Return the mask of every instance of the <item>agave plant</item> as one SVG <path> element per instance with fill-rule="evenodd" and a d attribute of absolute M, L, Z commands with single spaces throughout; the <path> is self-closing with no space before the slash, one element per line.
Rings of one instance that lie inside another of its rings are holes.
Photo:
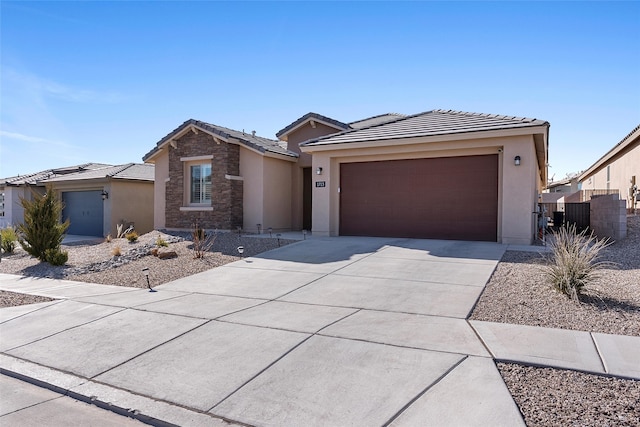
<path fill-rule="evenodd" d="M 573 300 L 579 301 L 579 296 L 588 284 L 602 276 L 602 270 L 614 267 L 614 263 L 606 261 L 598 261 L 601 251 L 612 243 L 608 239 L 598 240 L 594 233 L 587 234 L 587 230 L 577 233 L 575 226 L 572 225 L 566 228 L 561 228 L 554 234 L 555 238 L 549 245 L 551 251 L 550 264 L 545 270 L 545 275 L 555 288 Z"/>

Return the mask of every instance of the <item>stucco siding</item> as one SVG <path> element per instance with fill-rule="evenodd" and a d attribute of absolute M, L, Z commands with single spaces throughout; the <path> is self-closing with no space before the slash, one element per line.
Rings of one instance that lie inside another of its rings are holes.
<path fill-rule="evenodd" d="M 115 180 L 110 183 L 110 194 L 109 198 L 111 209 L 109 213 L 108 224 L 108 232 L 114 236 L 116 235 L 116 224 L 124 222 L 134 222 L 136 233 L 141 234 L 148 233 L 154 229 L 154 184 L 151 182 L 145 182 L 121 181 Z"/>
<path fill-rule="evenodd" d="M 166 216 L 165 212 L 166 208 L 166 201 L 165 196 L 167 180 L 169 179 L 169 158 L 167 150 L 164 150 L 159 153 L 155 159 L 155 169 L 154 198 L 154 208 L 153 223 L 155 229 L 162 229 L 166 227 Z"/>
<path fill-rule="evenodd" d="M 630 183 L 632 176 L 636 176 L 636 185 L 640 186 L 640 139 L 626 149 L 616 155 L 609 161 L 605 163 L 592 174 L 581 181 L 581 190 L 604 189 L 619 189 L 621 200 L 627 200 L 627 207 L 633 207 L 631 198 L 629 193 Z M 607 173 L 609 173 L 609 180 L 607 180 Z"/>
<path fill-rule="evenodd" d="M 263 201 L 264 197 L 263 166 L 263 156 L 245 148 L 241 148 L 240 153 L 240 175 L 243 179 L 242 183 L 243 187 L 243 206 L 244 210 L 243 223 L 243 229 L 252 231 L 256 229 L 256 224 L 262 224 L 266 230 L 267 225 L 263 223 L 264 204 Z"/>
<path fill-rule="evenodd" d="M 340 132 L 340 130 L 323 124 L 315 121 L 315 127 L 312 127 L 310 123 L 307 123 L 292 132 L 287 136 L 288 149 L 301 155 L 298 160 L 298 165 L 301 167 L 309 167 L 312 163 L 311 155 L 306 153 L 302 153 L 299 147 L 299 143 L 315 138 Z"/>
<path fill-rule="evenodd" d="M 292 200 L 291 167 L 298 167 L 290 162 L 264 157 L 263 183 L 265 183 L 264 188 L 264 213 L 263 226 L 266 228 L 270 227 L 274 230 L 284 231 L 291 230 L 292 224 Z"/>

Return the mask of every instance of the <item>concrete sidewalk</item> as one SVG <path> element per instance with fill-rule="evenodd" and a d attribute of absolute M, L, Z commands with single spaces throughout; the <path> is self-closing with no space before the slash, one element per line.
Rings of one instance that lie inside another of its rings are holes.
<path fill-rule="evenodd" d="M 70 394 L 134 412 L 138 415 L 178 425 L 224 425 L 224 420 L 253 425 L 523 425 L 522 418 L 492 360 L 508 360 L 640 378 L 632 359 L 640 350 L 640 339 L 465 320 L 506 248 L 495 243 L 342 237 L 311 239 L 157 287 L 159 292 L 0 275 L 0 289 L 66 298 L 61 301 L 0 310 L 0 368 L 52 385 Z"/>

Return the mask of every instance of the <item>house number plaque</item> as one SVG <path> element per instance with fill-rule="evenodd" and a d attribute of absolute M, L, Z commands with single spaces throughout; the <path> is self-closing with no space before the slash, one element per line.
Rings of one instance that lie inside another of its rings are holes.
<path fill-rule="evenodd" d="M 315 187 L 317 188 L 326 187 L 326 181 L 316 181 L 315 183 Z"/>

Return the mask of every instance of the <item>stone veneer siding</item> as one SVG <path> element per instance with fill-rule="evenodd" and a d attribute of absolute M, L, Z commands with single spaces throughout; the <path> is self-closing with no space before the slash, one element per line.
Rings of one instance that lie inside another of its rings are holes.
<path fill-rule="evenodd" d="M 177 148 L 169 147 L 169 175 L 170 179 L 166 184 L 165 192 L 166 198 L 166 228 L 191 229 L 197 220 L 200 227 L 207 229 L 234 230 L 243 224 L 243 181 L 226 179 L 224 175 L 239 176 L 240 150 L 239 145 L 224 143 L 217 144 L 211 135 L 200 131 L 196 134 L 189 132 L 176 140 Z M 182 157 L 208 156 L 212 154 L 212 205 L 213 211 L 180 211 L 181 207 L 188 206 L 188 195 L 184 194 L 186 177 Z"/>

